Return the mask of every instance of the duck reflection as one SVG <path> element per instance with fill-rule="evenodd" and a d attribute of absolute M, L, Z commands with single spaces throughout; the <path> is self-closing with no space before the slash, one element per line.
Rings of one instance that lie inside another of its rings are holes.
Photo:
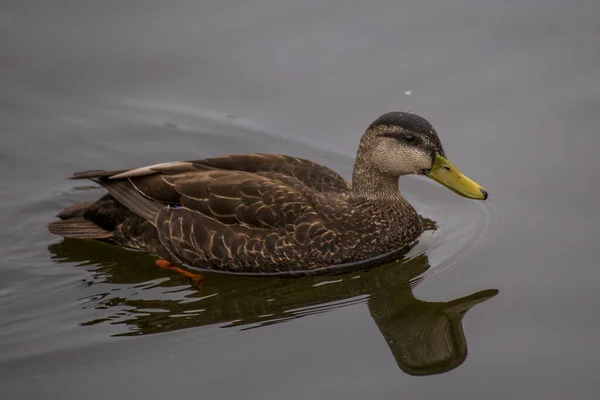
<path fill-rule="evenodd" d="M 96 242 L 67 240 L 49 247 L 55 262 L 77 263 L 92 269 L 93 277 L 87 284 L 106 291 L 92 295 L 88 304 L 111 313 L 108 317 L 86 322 L 81 325 L 100 323 L 123 324 L 126 328 L 121 336 L 150 334 L 212 324 L 243 329 L 251 329 L 313 314 L 354 303 L 367 302 L 370 313 L 387 343 L 400 369 L 411 375 L 430 375 L 450 371 L 463 363 L 467 355 L 467 345 L 462 326 L 462 318 L 474 305 L 484 302 L 499 293 L 496 289 L 485 290 L 448 302 L 428 302 L 415 299 L 412 290 L 420 276 L 430 268 L 426 255 L 368 270 L 335 276 L 318 276 L 294 278 L 259 278 L 206 273 L 206 286 L 201 291 L 191 290 L 182 277 L 173 274 L 166 280 L 166 272 L 154 266 L 154 259 L 147 255 Z"/>

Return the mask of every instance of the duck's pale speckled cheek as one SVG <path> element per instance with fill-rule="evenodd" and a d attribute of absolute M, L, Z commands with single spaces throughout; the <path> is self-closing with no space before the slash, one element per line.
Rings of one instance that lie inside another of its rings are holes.
<path fill-rule="evenodd" d="M 377 144 L 373 157 L 373 161 L 380 171 L 385 172 L 391 176 L 398 176 L 421 173 L 421 171 L 430 169 L 433 161 L 430 154 L 416 147 L 402 144 L 395 139 L 390 139 Z"/>

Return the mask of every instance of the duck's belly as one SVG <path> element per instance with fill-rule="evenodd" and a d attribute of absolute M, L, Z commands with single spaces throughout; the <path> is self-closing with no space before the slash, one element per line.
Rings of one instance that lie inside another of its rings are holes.
<path fill-rule="evenodd" d="M 290 244 L 271 251 L 261 251 L 251 252 L 239 251 L 235 253 L 229 253 L 229 257 L 215 257 L 205 252 L 178 251 L 176 256 L 182 262 L 193 267 L 231 273 L 250 275 L 306 275 L 334 273 L 367 268 L 385 264 L 396 260 L 404 255 L 421 232 L 420 226 L 415 226 L 400 233 L 386 232 L 378 233 L 374 232 L 368 235 L 356 235 L 344 238 L 336 244 L 334 240 L 329 246 L 312 246 Z"/>
<path fill-rule="evenodd" d="M 316 240 L 303 244 L 295 242 L 288 237 L 275 239 L 272 244 L 265 238 L 261 241 L 254 239 L 241 243 L 236 243 L 236 239 L 226 239 L 223 234 L 215 233 L 209 240 L 211 246 L 201 246 L 197 236 L 193 236 L 200 230 L 182 227 L 182 232 L 172 232 L 166 237 L 162 237 L 153 225 L 136 216 L 120 225 L 115 234 L 116 242 L 123 246 L 142 250 L 155 255 L 196 268 L 231 273 L 250 275 L 303 275 L 333 273 L 376 266 L 391 262 L 399 258 L 408 251 L 411 245 L 421 232 L 421 224 L 408 224 L 408 228 L 400 229 L 394 224 L 383 226 L 378 229 L 369 229 L 362 232 L 347 230 L 345 235 L 339 235 L 332 238 L 325 233 Z"/>

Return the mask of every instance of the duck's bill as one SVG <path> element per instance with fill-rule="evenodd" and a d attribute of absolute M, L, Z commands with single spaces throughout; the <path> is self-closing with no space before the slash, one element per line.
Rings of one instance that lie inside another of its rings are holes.
<path fill-rule="evenodd" d="M 426 173 L 426 175 L 441 184 L 458 194 L 468 198 L 479 200 L 485 200 L 489 197 L 487 191 L 480 185 L 462 173 L 446 158 L 437 153 L 432 169 Z"/>

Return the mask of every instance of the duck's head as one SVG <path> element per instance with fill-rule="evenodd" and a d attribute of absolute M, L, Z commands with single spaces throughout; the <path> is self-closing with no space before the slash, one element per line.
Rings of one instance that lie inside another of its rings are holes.
<path fill-rule="evenodd" d="M 441 143 L 436 132 L 428 121 L 416 114 L 403 112 L 391 112 L 381 116 L 370 125 L 363 136 L 359 147 L 353 180 L 368 187 L 368 180 L 392 178 L 397 180 L 399 176 L 412 174 L 425 175 L 445 186 L 451 190 L 465 197 L 480 200 L 487 200 L 488 194 L 484 188 L 460 172 L 450 161 L 446 156 Z"/>

